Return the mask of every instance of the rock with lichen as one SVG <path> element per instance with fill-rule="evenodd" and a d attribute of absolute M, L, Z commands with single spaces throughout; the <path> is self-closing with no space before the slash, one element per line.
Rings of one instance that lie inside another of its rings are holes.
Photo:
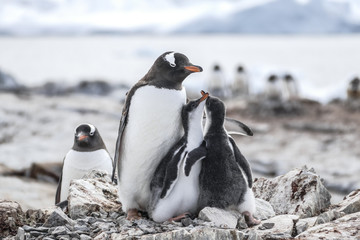
<path fill-rule="evenodd" d="M 310 217 L 320 214 L 322 211 L 330 206 L 330 201 L 331 195 L 322 183 L 320 177 L 316 174 L 314 170 L 304 167 L 301 169 L 295 169 L 284 175 L 279 176 L 273 179 L 260 178 L 255 180 L 253 186 L 253 190 L 256 197 L 268 201 L 272 206 L 276 214 L 292 214 L 300 216 L 301 218 Z"/>

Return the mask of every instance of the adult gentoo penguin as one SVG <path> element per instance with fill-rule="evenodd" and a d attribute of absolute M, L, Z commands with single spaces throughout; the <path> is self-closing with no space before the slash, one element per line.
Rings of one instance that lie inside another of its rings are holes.
<path fill-rule="evenodd" d="M 281 89 L 279 83 L 279 79 L 277 75 L 272 74 L 267 78 L 267 82 L 265 90 L 265 94 L 268 100 L 279 101 L 283 100 L 282 99 L 282 94 Z"/>
<path fill-rule="evenodd" d="M 246 72 L 244 67 L 241 65 L 239 65 L 236 70 L 233 83 L 232 90 L 234 96 L 240 96 L 244 97 L 249 95 L 249 85 L 248 76 Z"/>
<path fill-rule="evenodd" d="M 297 98 L 298 96 L 298 88 L 296 82 L 294 78 L 291 74 L 285 74 L 283 78 L 282 87 L 282 95 L 284 100 L 292 100 Z"/>
<path fill-rule="evenodd" d="M 201 167 L 201 160 L 206 156 L 206 148 L 203 143 L 203 135 L 202 120 L 205 101 L 209 93 L 202 92 L 202 97 L 196 100 L 189 101 L 183 108 L 181 115 L 184 131 L 184 135 L 169 151 L 161 161 L 156 170 L 150 186 L 151 190 L 151 199 L 149 209 L 149 214 L 152 219 L 157 222 L 162 222 L 168 220 L 178 220 L 185 217 L 185 213 L 195 214 L 197 210 L 199 191 L 199 175 Z"/>
<path fill-rule="evenodd" d="M 355 77 L 355 78 L 351 80 L 348 86 L 347 92 L 347 96 L 348 100 L 353 100 L 360 99 L 360 79 L 357 77 Z"/>
<path fill-rule="evenodd" d="M 261 223 L 253 217 L 255 210 L 255 199 L 252 190 L 252 174 L 249 163 L 241 153 L 236 145 L 234 140 L 229 136 L 224 127 L 225 109 L 224 103 L 220 100 L 214 97 L 208 97 L 205 107 L 205 112 L 207 118 L 204 131 L 205 134 L 204 139 L 207 151 L 206 156 L 202 161 L 201 171 L 199 178 L 200 195 L 199 196 L 199 210 L 207 206 L 225 209 L 227 208 L 236 209 L 245 215 L 248 225 L 255 225 Z"/>
<path fill-rule="evenodd" d="M 76 127 L 73 147 L 66 155 L 63 162 L 62 172 L 59 181 L 55 199 L 55 204 L 67 200 L 70 183 L 70 180 L 82 178 L 85 174 L 94 169 L 105 170 L 110 174 L 112 170 L 113 162 L 96 127 L 91 124 L 83 123 Z"/>
<path fill-rule="evenodd" d="M 182 85 L 183 80 L 192 73 L 202 71 L 201 67 L 191 64 L 188 59 L 184 54 L 173 52 L 166 52 L 158 57 L 146 75 L 133 86 L 128 93 L 121 117 L 114 161 L 118 166 L 118 175 L 119 197 L 122 204 L 123 211 L 127 213 L 127 217 L 129 220 L 139 218 L 138 210 L 146 211 L 150 198 L 150 183 L 153 176 L 154 172 L 160 161 L 174 144 L 180 139 L 183 134 L 181 119 L 181 110 L 186 101 L 186 94 L 185 89 Z"/>

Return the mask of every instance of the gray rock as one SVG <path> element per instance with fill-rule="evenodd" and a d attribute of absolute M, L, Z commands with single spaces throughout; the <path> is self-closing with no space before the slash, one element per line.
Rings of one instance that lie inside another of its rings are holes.
<path fill-rule="evenodd" d="M 44 233 L 36 231 L 30 231 L 30 235 L 33 237 L 38 237 L 42 235 L 46 235 Z"/>
<path fill-rule="evenodd" d="M 68 235 L 59 235 L 57 238 L 57 239 L 62 240 L 69 240 L 72 238 Z"/>
<path fill-rule="evenodd" d="M 181 220 L 182 226 L 186 227 L 194 223 L 193 222 L 191 219 L 192 218 L 187 217 Z"/>
<path fill-rule="evenodd" d="M 182 229 L 166 232 L 149 235 L 143 235 L 138 239 L 145 240 L 161 240 L 159 239 L 176 240 L 180 239 L 189 240 L 194 240 L 217 239 L 236 239 L 240 240 L 242 239 L 246 239 L 246 234 L 235 229 L 222 229 L 202 227 L 197 227 L 189 229 Z M 111 239 L 115 240 L 119 239 L 133 239 L 130 237 L 125 237 L 121 234 L 115 233 L 111 235 Z"/>
<path fill-rule="evenodd" d="M 90 236 L 83 234 L 80 235 L 80 240 L 91 240 L 92 238 Z"/>
<path fill-rule="evenodd" d="M 55 205 L 54 207 L 42 209 L 28 209 L 25 213 L 25 220 L 26 224 L 33 226 L 40 223 L 44 223 L 55 209 L 56 209 Z"/>
<path fill-rule="evenodd" d="M 299 216 L 295 215 L 279 215 L 264 221 L 263 220 L 262 224 L 255 227 L 254 228 L 259 236 L 264 239 L 286 239 L 291 238 L 294 233 L 293 232 L 295 222 L 299 219 Z"/>
<path fill-rule="evenodd" d="M 309 218 L 301 219 L 296 223 L 296 228 L 297 234 L 299 234 L 303 232 L 309 228 L 314 226 L 326 223 L 342 217 L 346 214 L 342 212 L 338 212 L 337 210 L 330 210 L 328 211 L 323 213 L 317 216 Z"/>
<path fill-rule="evenodd" d="M 51 227 L 62 226 L 66 224 L 75 225 L 75 222 L 71 219 L 59 208 L 58 208 L 54 210 L 43 225 L 45 227 Z"/>
<path fill-rule="evenodd" d="M 25 225 L 24 224 L 23 229 L 28 232 L 31 231 L 46 232 L 48 232 L 49 228 L 45 227 L 32 227 Z"/>
<path fill-rule="evenodd" d="M 236 228 L 239 219 L 241 215 L 239 212 L 231 210 L 227 210 L 210 207 L 205 207 L 205 208 L 201 210 L 198 217 L 200 219 L 214 223 L 214 226 L 224 228 Z"/>
<path fill-rule="evenodd" d="M 97 222 L 92 225 L 93 226 L 100 229 L 102 231 L 106 231 L 115 226 L 114 223 L 110 222 Z"/>
<path fill-rule="evenodd" d="M 58 226 L 60 227 L 56 227 L 51 233 L 56 236 L 59 235 L 64 235 L 68 233 L 68 229 L 64 226 Z"/>
<path fill-rule="evenodd" d="M 45 237 L 41 240 L 54 240 L 56 238 L 49 237 Z"/>
<path fill-rule="evenodd" d="M 108 237 L 107 233 L 103 232 L 101 233 L 94 238 L 94 240 L 104 240 L 109 239 L 109 235 Z"/>
<path fill-rule="evenodd" d="M 24 87 L 18 84 L 18 83 L 13 76 L 0 70 L 0 92 L 2 91 L 17 92 L 23 89 Z"/>
<path fill-rule="evenodd" d="M 17 234 L 18 230 L 17 231 L 18 227 L 23 225 L 24 218 L 24 214 L 21 207 L 17 202 L 13 201 L 4 200 L 0 200 L 0 238 L 5 237 L 9 235 L 13 235 Z"/>
<path fill-rule="evenodd" d="M 247 240 L 262 240 L 264 239 L 260 237 L 258 233 L 254 230 L 250 230 L 247 232 L 248 236 Z"/>
<path fill-rule="evenodd" d="M 299 234 L 305 231 L 309 228 L 315 226 L 317 218 L 318 217 L 313 217 L 309 218 L 299 219 L 299 220 L 296 224 L 296 233 Z"/>
<path fill-rule="evenodd" d="M 260 178 L 254 181 L 253 190 L 256 197 L 268 201 L 272 206 L 276 214 L 294 214 L 298 215 L 302 218 L 315 216 L 330 205 L 330 200 L 331 196 L 327 189 L 323 185 L 319 176 L 315 174 L 313 170 L 308 170 L 305 166 L 301 169 L 296 169 L 291 171 L 284 175 L 271 179 Z"/>
<path fill-rule="evenodd" d="M 247 229 L 248 227 L 244 216 L 242 214 L 238 220 L 236 228 L 241 230 L 243 229 Z"/>
<path fill-rule="evenodd" d="M 17 240 L 24 240 L 25 238 L 25 230 L 21 227 L 19 227 L 17 232 L 16 239 Z"/>
<path fill-rule="evenodd" d="M 106 213 L 106 217 L 108 212 L 121 212 L 121 205 L 118 200 L 117 191 L 117 187 L 111 183 L 110 177 L 108 176 L 106 172 L 98 171 L 94 170 L 89 174 L 83 177 L 83 179 L 79 179 L 71 181 L 68 200 L 69 200 L 69 214 L 72 219 L 82 218 L 88 215 L 93 214 L 99 214 L 95 217 L 103 217 L 101 213 Z"/>
<path fill-rule="evenodd" d="M 271 218 L 275 216 L 275 212 L 273 208 L 270 203 L 262 199 L 258 198 L 255 199 L 256 207 L 256 211 L 254 215 L 255 218 L 261 220 L 265 220 Z"/>
<path fill-rule="evenodd" d="M 88 226 L 84 225 L 80 225 L 77 223 L 74 227 L 74 231 L 78 233 L 86 233 L 90 231 L 90 228 Z"/>
<path fill-rule="evenodd" d="M 360 211 L 360 189 L 357 189 L 346 196 L 343 201 L 338 204 L 339 205 L 336 209 L 337 211 L 346 213 L 347 214 L 355 213 Z"/>
<path fill-rule="evenodd" d="M 323 213 L 318 216 L 317 216 L 316 220 L 315 225 L 317 225 L 329 222 L 341 217 L 343 217 L 345 214 L 343 212 L 339 212 L 335 210 L 330 210 L 328 211 Z"/>
<path fill-rule="evenodd" d="M 310 239 L 308 240 L 317 239 L 359 239 L 360 233 L 360 212 L 356 212 L 345 216 L 334 221 L 327 223 L 315 226 L 306 230 L 306 231 L 298 235 L 295 239 Z"/>

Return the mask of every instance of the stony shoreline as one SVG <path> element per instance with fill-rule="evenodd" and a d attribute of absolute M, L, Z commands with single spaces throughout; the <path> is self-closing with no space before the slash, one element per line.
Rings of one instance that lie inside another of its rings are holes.
<path fill-rule="evenodd" d="M 199 216 L 193 219 L 189 218 L 184 219 L 180 222 L 155 223 L 144 215 L 142 219 L 130 222 L 126 219 L 116 195 L 117 188 L 110 180 L 110 176 L 105 172 L 93 171 L 81 179 L 73 181 L 70 190 L 68 206 L 65 210 L 57 207 L 47 209 L 29 210 L 24 213 L 17 202 L 0 200 L 0 216 L 1 236 L 5 239 L 118 239 L 141 239 L 145 240 L 160 239 L 300 239 L 360 239 L 360 190 L 352 191 L 341 203 L 334 205 L 329 204 L 331 196 L 314 170 L 304 167 L 300 169 L 294 169 L 286 174 L 273 179 L 260 178 L 255 180 L 253 190 L 256 197 L 257 212 L 255 216 L 263 221 L 260 225 L 248 228 L 242 215 L 235 211 L 212 208 L 207 207 L 200 211 Z"/>

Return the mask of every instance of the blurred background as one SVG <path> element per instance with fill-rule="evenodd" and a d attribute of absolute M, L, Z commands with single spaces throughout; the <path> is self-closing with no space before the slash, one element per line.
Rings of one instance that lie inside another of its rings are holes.
<path fill-rule="evenodd" d="M 324 180 L 325 185 L 332 191 L 334 203 L 352 190 L 360 188 L 360 131 L 358 127 L 360 123 L 360 2 L 356 0 L 159 0 L 152 1 L 137 0 L 0 0 L 0 198 L 19 201 L 24 208 L 42 208 L 53 204 L 58 177 L 63 157 L 72 146 L 74 127 L 83 122 L 93 123 L 99 130 L 109 151 L 113 155 L 123 100 L 128 89 L 145 75 L 157 57 L 168 50 L 184 53 L 192 63 L 203 66 L 204 72 L 192 75 L 184 82 L 190 98 L 197 96 L 202 88 L 226 102 L 228 116 L 241 120 L 254 130 L 254 137 L 235 137 L 239 148 L 251 163 L 255 176 L 275 177 L 297 167 L 305 166 L 312 167 Z"/>

